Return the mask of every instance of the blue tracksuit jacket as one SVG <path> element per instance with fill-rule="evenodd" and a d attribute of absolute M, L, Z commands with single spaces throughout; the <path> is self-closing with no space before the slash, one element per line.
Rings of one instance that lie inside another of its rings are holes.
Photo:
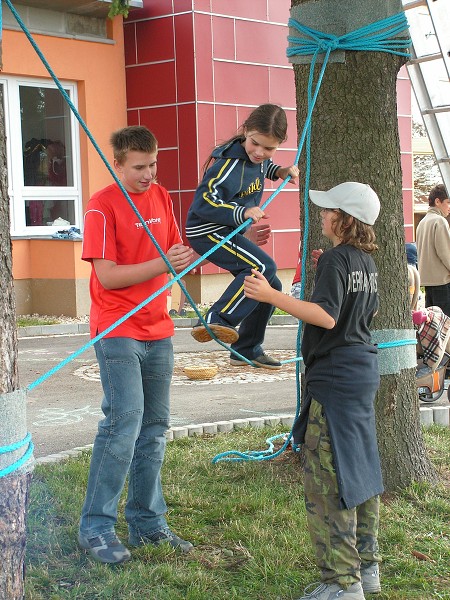
<path fill-rule="evenodd" d="M 260 205 L 264 186 L 264 179 L 268 178 L 274 181 L 278 179 L 275 174 L 279 166 L 268 160 L 260 164 L 252 163 L 241 144 L 242 140 L 238 139 L 215 149 L 212 154 L 215 161 L 208 169 L 195 193 L 194 199 L 189 209 L 186 224 L 186 238 L 202 237 L 225 228 L 235 228 L 245 222 L 244 213 L 247 208 Z"/>

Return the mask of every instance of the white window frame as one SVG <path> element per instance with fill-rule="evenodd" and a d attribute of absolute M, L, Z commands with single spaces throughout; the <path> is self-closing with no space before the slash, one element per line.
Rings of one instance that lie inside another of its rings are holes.
<path fill-rule="evenodd" d="M 75 224 L 70 224 L 80 228 L 82 221 L 82 207 L 80 153 L 80 145 L 78 121 L 69 107 L 70 114 L 72 166 L 73 170 L 73 185 L 61 187 L 43 186 L 24 186 L 23 156 L 19 90 L 20 86 L 37 87 L 59 90 L 52 80 L 44 79 L 8 76 L 1 74 L 0 83 L 3 87 L 3 94 L 8 174 L 8 191 L 10 202 L 11 237 L 47 237 L 65 227 L 57 226 L 26 226 L 25 201 L 42 198 L 47 200 L 55 199 L 74 202 Z M 61 85 L 67 92 L 74 106 L 78 106 L 77 86 L 75 82 L 61 81 Z"/>

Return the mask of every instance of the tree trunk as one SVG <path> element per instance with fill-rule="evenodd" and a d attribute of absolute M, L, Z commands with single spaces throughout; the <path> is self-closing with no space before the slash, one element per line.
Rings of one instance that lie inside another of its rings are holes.
<path fill-rule="evenodd" d="M 24 596 L 24 564 L 26 541 L 26 508 L 28 500 L 28 492 L 31 474 L 27 473 L 19 475 L 12 475 L 0 479 L 0 546 L 2 554 L 0 577 L 0 598 L 7 600 L 22 600 Z"/>
<path fill-rule="evenodd" d="M 375 227 L 379 249 L 374 256 L 379 275 L 380 308 L 373 324 L 374 329 L 412 329 L 411 317 L 409 308 L 402 197 L 402 179 L 396 97 L 397 74 L 405 59 L 396 55 L 378 52 L 346 51 L 344 63 L 331 63 L 327 66 L 312 118 L 311 167 L 310 188 L 324 190 L 346 181 L 358 181 L 370 184 L 378 193 L 381 203 L 381 212 Z M 406 487 L 414 480 L 435 481 L 437 476 L 428 458 L 421 432 L 418 395 L 415 384 L 415 369 L 405 367 L 400 372 L 382 376 L 376 400 L 377 430 L 385 488 L 388 492 Z M 307 113 L 307 88 L 310 65 L 294 65 L 296 87 L 298 131 L 302 131 Z M 309 221 L 310 232 L 307 249 L 308 256 L 313 248 L 324 247 L 318 208 L 309 203 L 310 216 Z M 308 260 L 306 298 L 310 292 L 314 276 L 311 265 Z M 292 0 L 292 6 L 303 4 L 306 0 Z M 303 189 L 300 202 L 303 207 Z M 304 173 L 304 160 L 300 167 Z"/>
<path fill-rule="evenodd" d="M 5 600 L 21 600 L 24 596 L 24 558 L 26 539 L 26 509 L 28 497 L 28 489 L 31 475 L 27 473 L 20 473 L 16 471 L 5 477 L 0 477 L 0 548 L 1 552 L 0 571 L 0 599 Z M 16 318 L 12 271 L 12 252 L 10 234 L 9 200 L 8 195 L 4 121 L 2 100 L 0 97 L 0 290 L 0 394 L 7 394 L 14 391 L 18 388 L 17 348 Z M 2 431 L 2 422 L 0 414 L 0 446 L 4 444 L 5 436 Z"/>

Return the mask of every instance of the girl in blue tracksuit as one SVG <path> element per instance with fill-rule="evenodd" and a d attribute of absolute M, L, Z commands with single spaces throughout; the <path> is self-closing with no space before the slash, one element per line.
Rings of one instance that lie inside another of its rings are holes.
<path fill-rule="evenodd" d="M 186 226 L 186 235 L 193 249 L 200 255 L 204 254 L 240 225 L 250 218 L 255 223 L 266 216 L 259 207 L 264 189 L 264 179 L 292 178 L 291 182 L 295 184 L 299 169 L 295 166 L 281 167 L 272 162 L 272 157 L 280 144 L 286 140 L 287 124 L 286 114 L 280 106 L 265 103 L 254 110 L 240 128 L 239 134 L 215 149 L 206 164 L 204 177 L 196 191 L 193 202 L 188 212 Z M 258 302 L 247 298 L 243 291 L 244 278 L 254 269 L 263 274 L 274 289 L 281 290 L 281 283 L 276 276 L 276 265 L 272 258 L 241 233 L 237 234 L 207 257 L 212 263 L 228 271 L 234 276 L 234 280 L 207 313 L 205 320 L 218 339 L 231 344 L 233 349 L 259 367 L 279 369 L 281 364 L 264 353 L 262 346 L 266 327 L 274 309 L 272 305 Z M 193 338 L 201 342 L 208 342 L 211 338 L 204 325 L 198 324 L 192 331 Z M 229 361 L 235 366 L 248 364 L 232 354 Z M 239 334 L 234 327 L 240 324 Z"/>

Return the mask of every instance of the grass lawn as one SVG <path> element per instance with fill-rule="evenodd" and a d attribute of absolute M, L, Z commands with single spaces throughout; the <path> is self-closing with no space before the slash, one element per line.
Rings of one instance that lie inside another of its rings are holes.
<path fill-rule="evenodd" d="M 33 326 L 52 325 L 60 323 L 58 317 L 47 316 L 37 315 L 18 315 L 16 321 L 17 327 L 28 327 Z"/>
<path fill-rule="evenodd" d="M 217 453 L 229 450 L 265 449 L 265 438 L 282 431 L 248 429 L 230 434 L 177 440 L 169 443 L 163 470 L 163 483 L 169 508 L 168 522 L 175 532 L 194 543 L 195 551 L 185 556 L 167 547 L 145 547 L 132 550 L 132 560 L 119 567 L 110 567 L 93 562 L 77 545 L 76 538 L 79 515 L 85 491 L 90 454 L 55 465 L 40 466 L 35 470 L 29 507 L 26 570 L 26 600 L 95 600 L 291 600 L 301 596 L 304 587 L 318 579 L 306 526 L 301 472 L 297 456 L 290 449 L 274 460 L 248 463 L 210 463 Z M 400 494 L 382 499 L 380 543 L 384 561 L 381 567 L 383 593 L 370 597 L 379 600 L 411 600 L 450 599 L 450 429 L 435 426 L 424 431 L 430 454 L 445 483 L 438 486 L 416 484 Z M 117 533 L 126 543 L 127 535 L 122 499 Z"/>
<path fill-rule="evenodd" d="M 175 318 L 183 317 L 190 318 L 198 318 L 197 314 L 191 306 L 186 304 L 182 315 L 171 315 Z M 274 315 L 288 315 L 288 313 L 278 308 L 275 308 L 273 314 Z M 200 313 L 204 316 L 210 306 L 209 305 L 205 308 L 202 306 L 198 306 Z"/>

